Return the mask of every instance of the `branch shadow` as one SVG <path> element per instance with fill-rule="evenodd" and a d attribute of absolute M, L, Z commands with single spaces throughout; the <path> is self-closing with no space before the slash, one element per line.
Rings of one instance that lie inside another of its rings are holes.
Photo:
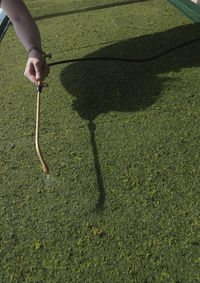
<path fill-rule="evenodd" d="M 100 5 L 92 7 L 85 8 L 73 10 L 72 11 L 68 11 L 60 13 L 50 14 L 52 15 L 47 15 L 36 17 L 34 17 L 34 20 L 40 20 L 45 19 L 62 16 L 66 16 L 76 14 L 83 13 L 87 12 L 94 11 L 116 7 L 133 4 L 139 2 L 144 2 L 148 0 L 128 0 L 130 1 L 125 1 L 116 3 L 112 3 L 104 5 Z"/>
<path fill-rule="evenodd" d="M 105 200 L 105 190 L 103 182 L 95 137 L 95 120 L 99 115 L 107 113 L 110 111 L 125 112 L 132 112 L 144 110 L 153 104 L 159 99 L 163 87 L 166 81 L 175 80 L 164 75 L 169 72 L 178 72 L 183 68 L 200 67 L 200 55 L 198 51 L 198 44 L 193 44 L 176 51 L 153 61 L 142 63 L 131 63 L 107 61 L 78 62 L 66 66 L 61 73 L 61 81 L 67 92 L 74 96 L 72 104 L 72 108 L 79 113 L 80 117 L 88 121 L 88 126 L 90 133 L 94 159 L 94 165 L 96 169 L 97 180 L 99 192 L 99 200 L 97 204 L 98 208 L 103 209 Z M 140 58 L 146 58 L 150 57 L 186 41 L 199 37 L 199 30 L 194 24 L 174 28 L 166 31 L 131 39 L 117 43 L 101 49 L 87 56 L 88 58 L 97 57 L 109 57 Z"/>

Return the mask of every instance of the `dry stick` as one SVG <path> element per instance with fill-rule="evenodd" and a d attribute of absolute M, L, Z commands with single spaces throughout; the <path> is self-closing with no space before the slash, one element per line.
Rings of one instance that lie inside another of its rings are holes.
<path fill-rule="evenodd" d="M 39 145 L 39 133 L 40 117 L 40 103 L 41 83 L 39 80 L 38 83 L 39 88 L 37 90 L 37 101 L 36 118 L 36 132 L 35 141 L 36 149 L 37 153 L 42 165 L 42 168 L 43 172 L 48 174 L 49 172 L 48 166 L 46 165 L 41 153 Z"/>

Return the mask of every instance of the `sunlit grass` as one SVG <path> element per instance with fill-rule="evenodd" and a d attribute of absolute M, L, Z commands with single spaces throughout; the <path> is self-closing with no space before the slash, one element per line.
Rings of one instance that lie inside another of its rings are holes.
<path fill-rule="evenodd" d="M 1 64 L 0 119 L 0 253 L 1 262 L 0 282 L 160 282 L 199 282 L 199 198 L 200 166 L 199 127 L 200 119 L 199 44 L 192 45 L 149 63 L 137 64 L 102 62 L 78 63 L 53 67 L 47 81 L 50 87 L 41 93 L 41 150 L 50 169 L 49 177 L 42 173 L 40 162 L 36 154 L 34 143 L 35 128 L 36 90 L 23 76 L 26 59 L 26 55 L 11 26 L 1 44 L 0 60 Z M 39 1 L 27 1 L 34 17 L 41 17 L 37 22 L 42 34 L 44 48 L 53 55 L 52 61 L 89 56 L 114 56 L 140 58 L 151 56 L 183 42 L 200 36 L 199 30 L 165 1 L 158 0 L 138 2 L 133 4 L 86 12 L 69 13 L 69 11 L 98 6 L 98 1 Z M 58 13 L 56 17 L 41 16 Z"/>

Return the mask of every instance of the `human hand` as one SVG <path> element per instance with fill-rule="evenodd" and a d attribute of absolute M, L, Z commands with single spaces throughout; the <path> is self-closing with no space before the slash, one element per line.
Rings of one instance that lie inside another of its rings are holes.
<path fill-rule="evenodd" d="M 48 75 L 50 71 L 50 69 L 45 60 L 41 55 L 34 50 L 29 56 L 26 66 L 24 74 L 33 84 L 37 85 L 39 80 L 40 81 L 43 82 L 44 80 Z M 46 87 L 49 85 L 46 83 L 42 83 L 42 87 Z"/>

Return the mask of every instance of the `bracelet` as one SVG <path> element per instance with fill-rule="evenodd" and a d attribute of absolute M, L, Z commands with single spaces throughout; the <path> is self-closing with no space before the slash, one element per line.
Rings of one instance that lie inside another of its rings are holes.
<path fill-rule="evenodd" d="M 46 57 L 51 58 L 51 54 L 46 54 L 42 49 L 37 47 L 38 46 L 31 46 L 27 51 L 28 55 L 29 55 L 31 51 L 35 49 L 36 50 L 42 55 L 44 59 L 48 58 Z"/>

